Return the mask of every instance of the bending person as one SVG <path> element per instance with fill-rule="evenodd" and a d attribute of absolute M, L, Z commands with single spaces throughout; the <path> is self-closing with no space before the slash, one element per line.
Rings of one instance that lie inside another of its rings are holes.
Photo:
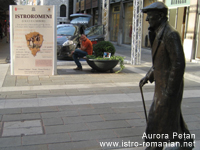
<path fill-rule="evenodd" d="M 76 49 L 71 54 L 77 66 L 74 70 L 82 70 L 82 66 L 79 60 L 79 58 L 82 58 L 87 55 L 92 55 L 93 51 L 93 46 L 91 41 L 83 34 L 82 34 L 79 40 L 80 40 L 80 48 Z"/>

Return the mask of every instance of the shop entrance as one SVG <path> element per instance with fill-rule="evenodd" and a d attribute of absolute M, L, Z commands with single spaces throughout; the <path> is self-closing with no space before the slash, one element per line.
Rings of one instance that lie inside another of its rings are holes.
<path fill-rule="evenodd" d="M 110 28 L 111 30 L 110 29 L 111 32 L 110 37 L 111 41 L 117 42 L 117 40 L 119 28 L 120 13 L 120 6 L 115 6 L 114 8 L 113 6 L 112 13 L 112 19 Z"/>
<path fill-rule="evenodd" d="M 123 37 L 123 43 L 126 44 L 131 44 L 132 36 L 132 27 L 133 11 L 133 3 L 126 3 L 125 6 L 125 14 L 124 25 L 123 32 L 124 30 L 123 34 L 124 32 Z"/>
<path fill-rule="evenodd" d="M 113 15 L 112 13 L 112 18 L 111 33 L 111 41 L 117 42 L 115 41 L 117 41 L 117 37 L 119 28 L 119 20 L 120 14 L 118 13 L 114 13 Z"/>

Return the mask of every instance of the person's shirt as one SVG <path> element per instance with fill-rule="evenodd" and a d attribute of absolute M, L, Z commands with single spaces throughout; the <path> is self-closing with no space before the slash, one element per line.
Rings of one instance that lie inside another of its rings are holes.
<path fill-rule="evenodd" d="M 87 55 L 92 55 L 93 51 L 93 46 L 91 41 L 87 38 L 85 41 L 82 41 L 82 46 L 83 46 L 87 49 L 85 51 L 89 54 Z"/>

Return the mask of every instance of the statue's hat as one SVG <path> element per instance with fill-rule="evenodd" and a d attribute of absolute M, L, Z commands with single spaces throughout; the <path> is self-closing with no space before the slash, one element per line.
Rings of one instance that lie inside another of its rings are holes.
<path fill-rule="evenodd" d="M 143 8 L 142 11 L 144 13 L 146 13 L 150 11 L 155 11 L 153 10 L 164 12 L 166 15 L 168 11 L 168 7 L 162 2 L 155 2 Z"/>

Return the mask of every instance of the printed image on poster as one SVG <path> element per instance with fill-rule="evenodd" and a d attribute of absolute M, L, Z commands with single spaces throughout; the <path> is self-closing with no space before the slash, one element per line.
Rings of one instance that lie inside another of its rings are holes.
<path fill-rule="evenodd" d="M 25 35 L 27 41 L 27 45 L 28 47 L 31 51 L 33 56 L 36 56 L 37 52 L 40 51 L 40 47 L 41 47 L 44 40 L 43 37 L 44 36 L 37 32 L 30 32 L 30 33 Z"/>

